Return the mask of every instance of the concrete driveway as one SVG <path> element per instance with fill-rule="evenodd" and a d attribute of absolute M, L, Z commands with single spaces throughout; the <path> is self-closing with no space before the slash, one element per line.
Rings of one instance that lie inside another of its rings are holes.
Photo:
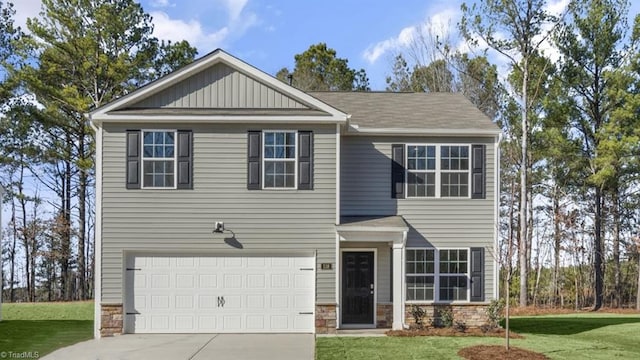
<path fill-rule="evenodd" d="M 277 359 L 282 360 L 313 360 L 315 351 L 315 339 L 313 334 L 152 334 L 139 335 L 131 334 L 82 342 L 56 351 L 42 358 L 49 360 L 57 359 L 64 360 L 107 360 L 111 359 L 124 360 L 128 359 L 143 360 L 147 359 L 160 360 L 202 360 L 206 359 L 261 360 Z"/>

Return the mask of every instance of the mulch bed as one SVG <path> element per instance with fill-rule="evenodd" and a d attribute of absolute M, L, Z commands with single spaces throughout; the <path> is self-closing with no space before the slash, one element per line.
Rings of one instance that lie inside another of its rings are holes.
<path fill-rule="evenodd" d="M 403 337 L 430 336 L 464 337 L 505 337 L 505 330 L 501 328 L 494 329 L 484 332 L 478 328 L 469 328 L 462 332 L 452 328 L 438 328 L 430 327 L 423 329 L 393 330 L 391 330 L 384 333 L 388 336 Z M 521 339 L 524 337 L 511 331 L 509 337 L 513 339 Z"/>
<path fill-rule="evenodd" d="M 520 348 L 512 347 L 507 351 L 504 346 L 496 345 L 478 345 L 461 349 L 457 354 L 467 360 L 494 360 L 498 359 L 505 360 L 545 360 L 550 358 L 542 354 Z"/>

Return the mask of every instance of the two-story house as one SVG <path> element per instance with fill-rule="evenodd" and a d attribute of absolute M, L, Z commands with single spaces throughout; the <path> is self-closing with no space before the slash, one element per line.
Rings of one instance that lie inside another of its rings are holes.
<path fill-rule="evenodd" d="M 390 327 L 400 330 L 412 320 L 408 309 L 416 303 L 433 313 L 434 307 L 447 306 L 468 325 L 480 325 L 488 302 L 497 297 L 497 265 L 494 259 L 498 218 L 499 129 L 462 95 L 446 93 L 327 92 L 306 93 L 288 85 L 219 49 L 190 64 L 88 114 L 96 133 L 96 337 L 126 333 L 306 332 L 331 333 L 344 328 Z"/>

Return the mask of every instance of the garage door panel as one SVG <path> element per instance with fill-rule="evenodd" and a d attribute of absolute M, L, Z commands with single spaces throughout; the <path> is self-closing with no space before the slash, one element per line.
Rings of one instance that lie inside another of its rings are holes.
<path fill-rule="evenodd" d="M 165 333 L 180 332 L 187 333 L 210 332 L 314 332 L 314 257 L 184 257 L 180 256 L 150 257 L 138 256 L 127 260 L 127 264 L 135 265 L 135 276 L 127 274 L 127 313 L 138 314 L 125 316 L 127 332 L 150 333 Z"/>

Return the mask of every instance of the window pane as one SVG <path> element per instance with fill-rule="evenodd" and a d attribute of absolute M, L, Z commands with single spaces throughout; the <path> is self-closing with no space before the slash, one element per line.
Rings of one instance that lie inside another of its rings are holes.
<path fill-rule="evenodd" d="M 464 158 L 468 158 L 469 156 L 469 147 L 467 146 L 464 146 L 460 147 L 460 156 Z"/>
<path fill-rule="evenodd" d="M 417 147 L 415 146 L 408 146 L 407 149 L 408 157 L 416 157 L 417 153 Z"/>
<path fill-rule="evenodd" d="M 265 146 L 264 153 L 264 157 L 267 158 L 273 158 L 274 156 L 274 147 L 270 146 Z"/>
<path fill-rule="evenodd" d="M 153 157 L 153 147 L 149 145 L 145 145 L 143 149 L 143 156 L 146 157 Z"/>
<path fill-rule="evenodd" d="M 427 149 L 427 156 L 435 159 L 436 151 L 436 147 L 434 146 L 428 146 Z"/>
<path fill-rule="evenodd" d="M 274 133 L 270 132 L 266 132 L 264 133 L 265 139 L 265 145 L 274 145 Z"/>
<path fill-rule="evenodd" d="M 286 157 L 289 158 L 295 158 L 295 146 L 288 146 L 287 148 Z"/>
<path fill-rule="evenodd" d="M 153 144 L 153 133 L 151 132 L 144 132 L 143 139 L 143 144 L 147 145 L 148 144 Z"/>
<path fill-rule="evenodd" d="M 174 147 L 173 145 L 169 145 L 165 147 L 165 152 L 164 156 L 169 158 L 174 157 Z"/>
<path fill-rule="evenodd" d="M 442 146 L 441 149 L 441 157 L 444 158 L 448 158 L 449 156 L 450 147 L 448 146 Z"/>
<path fill-rule="evenodd" d="M 406 253 L 407 257 L 407 261 L 413 261 L 415 258 L 416 250 L 407 250 Z"/>
<path fill-rule="evenodd" d="M 157 144 L 163 144 L 164 142 L 164 133 L 162 132 L 154 132 L 154 143 Z"/>
<path fill-rule="evenodd" d="M 148 187 L 174 187 L 174 161 L 154 160 L 143 160 L 143 186 Z"/>
<path fill-rule="evenodd" d="M 288 145 L 292 145 L 295 144 L 295 138 L 296 134 L 291 132 L 285 134 L 287 134 L 287 143 Z"/>
<path fill-rule="evenodd" d="M 172 132 L 165 132 L 165 144 L 172 145 L 174 144 L 174 133 Z"/>

